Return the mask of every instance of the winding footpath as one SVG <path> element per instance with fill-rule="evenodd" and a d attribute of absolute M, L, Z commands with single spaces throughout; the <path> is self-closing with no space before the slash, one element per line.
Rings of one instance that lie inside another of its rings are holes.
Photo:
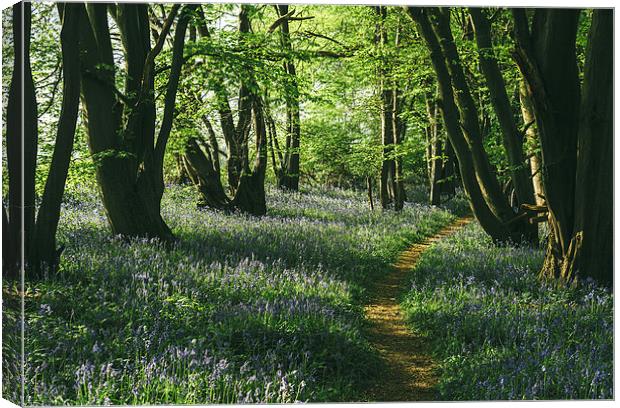
<path fill-rule="evenodd" d="M 369 338 L 379 352 L 386 365 L 387 369 L 380 383 L 376 384 L 369 392 L 369 400 L 386 402 L 397 401 L 431 401 L 436 399 L 434 390 L 437 380 L 434 372 L 436 365 L 429 354 L 427 340 L 411 331 L 407 326 L 404 316 L 400 309 L 398 297 L 407 284 L 407 278 L 423 252 L 436 242 L 450 235 L 471 221 L 472 217 L 464 217 L 456 220 L 425 241 L 413 245 L 401 253 L 390 274 L 382 281 L 376 284 L 371 295 L 371 301 L 365 308 L 366 317 L 369 323 Z"/>

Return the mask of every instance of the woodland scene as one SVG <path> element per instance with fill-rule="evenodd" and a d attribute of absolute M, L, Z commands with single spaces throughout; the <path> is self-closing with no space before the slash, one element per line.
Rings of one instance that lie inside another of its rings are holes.
<path fill-rule="evenodd" d="M 344 402 L 613 399 L 613 131 L 614 9 L 216 3 L 64 2 L 19 2 L 2 13 L 2 397 L 19 405 L 115 405 Z"/>

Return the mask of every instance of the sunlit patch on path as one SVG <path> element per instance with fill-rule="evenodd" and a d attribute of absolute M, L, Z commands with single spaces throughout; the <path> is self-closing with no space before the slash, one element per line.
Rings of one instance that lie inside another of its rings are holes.
<path fill-rule="evenodd" d="M 424 338 L 411 332 L 408 328 L 398 302 L 398 296 L 405 287 L 408 274 L 414 267 L 421 254 L 438 240 L 450 235 L 473 219 L 465 217 L 456 220 L 433 236 L 420 243 L 412 245 L 400 255 L 391 273 L 382 281 L 376 284 L 371 295 L 371 301 L 365 308 L 365 314 L 370 324 L 369 338 L 385 361 L 387 369 L 373 389 L 369 390 L 369 400 L 378 401 L 430 401 L 435 399 L 434 387 L 437 381 L 435 374 L 435 364 L 428 352 L 428 346 Z"/>

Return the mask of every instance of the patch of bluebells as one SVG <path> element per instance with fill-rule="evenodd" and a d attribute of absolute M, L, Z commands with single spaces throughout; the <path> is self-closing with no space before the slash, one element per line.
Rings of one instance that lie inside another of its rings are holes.
<path fill-rule="evenodd" d="M 450 238 L 438 243 L 424 254 L 412 274 L 411 287 L 403 303 L 412 328 L 426 334 L 433 344 L 435 354 L 441 362 L 439 391 L 443 400 L 613 399 L 613 297 L 610 291 L 586 280 L 577 288 L 559 288 L 536 279 L 544 256 L 542 250 L 524 247 L 496 247 L 478 226 L 472 223 Z"/>
<path fill-rule="evenodd" d="M 42 281 L 26 283 L 31 293 L 26 302 L 26 405 L 113 404 L 278 402 L 358 400 L 367 383 L 379 378 L 380 360 L 363 335 L 363 305 L 367 286 L 387 272 L 395 255 L 408 244 L 434 232 L 454 217 L 440 208 L 408 203 L 401 214 L 369 210 L 363 194 L 334 190 L 284 194 L 274 189 L 268 192 L 268 216 L 258 218 L 237 214 L 232 215 L 196 208 L 197 193 L 192 189 L 172 186 L 167 189 L 162 208 L 163 216 L 179 239 L 171 248 L 164 248 L 157 240 L 135 239 L 129 242 L 109 234 L 104 212 L 94 191 L 75 189 L 63 207 L 58 240 L 66 246 L 58 273 Z"/>

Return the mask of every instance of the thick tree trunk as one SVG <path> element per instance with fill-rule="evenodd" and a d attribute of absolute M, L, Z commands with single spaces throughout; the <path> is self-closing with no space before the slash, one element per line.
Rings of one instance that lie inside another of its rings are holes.
<path fill-rule="evenodd" d="M 533 102 L 541 141 L 545 195 L 549 214 L 550 236 L 547 254 L 541 276 L 566 282 L 581 278 L 591 277 L 610 287 L 613 281 L 613 199 L 612 195 L 613 95 L 612 87 L 613 79 L 613 11 L 601 9 L 594 11 L 589 36 L 582 96 L 580 92 L 575 43 L 580 10 L 541 10 L 536 11 L 531 35 L 526 17 L 521 10 L 513 10 L 518 43 L 516 57 L 527 84 L 527 91 Z"/>
<path fill-rule="evenodd" d="M 88 131 L 89 147 L 96 163 L 96 172 L 106 213 L 113 233 L 125 236 L 145 236 L 170 241 L 175 239 L 160 214 L 160 204 L 163 191 L 163 180 L 162 175 L 163 157 L 170 128 L 172 111 L 180 67 L 179 42 L 184 39 L 188 16 L 187 11 L 178 20 L 173 48 L 173 65 L 169 79 L 162 125 L 157 142 L 155 142 L 155 118 L 153 65 L 155 57 L 161 50 L 180 5 L 175 5 L 165 22 L 155 47 L 151 50 L 150 45 L 147 5 L 131 4 L 120 4 L 116 6 L 90 3 L 82 13 L 80 28 L 82 94 Z M 125 98 L 118 98 L 115 88 L 115 73 L 107 67 L 114 66 L 114 62 L 107 18 L 107 7 L 114 8 L 124 46 L 127 74 L 125 85 Z"/>
<path fill-rule="evenodd" d="M 61 41 L 63 68 L 63 87 L 62 106 L 57 131 L 52 160 L 36 222 L 36 233 L 33 241 L 31 263 L 32 273 L 39 274 L 46 267 L 52 272 L 56 269 L 59 258 L 59 251 L 56 244 L 56 235 L 60 214 L 61 204 L 72 153 L 79 105 L 80 87 L 80 72 L 78 35 L 79 5 L 67 3 L 58 6 L 61 10 L 62 26 L 60 37 Z"/>
<path fill-rule="evenodd" d="M 517 60 L 528 86 L 528 92 L 534 106 L 542 150 L 544 187 L 546 200 L 550 213 L 550 228 L 555 229 L 554 236 L 561 249 L 558 253 L 567 254 L 573 232 L 575 180 L 577 149 L 577 132 L 579 124 L 579 105 L 580 91 L 575 46 L 579 9 L 538 9 L 535 14 L 533 31 L 530 38 L 527 20 L 519 17 L 522 10 L 516 11 L 515 26 L 518 41 Z"/>
<path fill-rule="evenodd" d="M 200 204 L 211 208 L 225 210 L 230 205 L 230 201 L 225 192 L 221 182 L 220 172 L 215 170 L 212 158 L 212 154 L 205 154 L 200 147 L 196 139 L 190 138 L 186 143 L 184 154 L 184 161 L 188 172 L 191 176 L 193 182 L 198 188 L 201 194 L 203 202 Z"/>
<path fill-rule="evenodd" d="M 539 30 L 544 29 L 543 34 L 566 34 L 573 41 L 569 44 L 563 44 L 568 50 L 559 51 L 554 48 L 560 45 L 549 39 L 534 39 L 534 52 L 538 61 L 543 55 L 544 50 L 555 52 L 562 66 L 538 62 L 540 67 L 539 77 L 545 86 L 543 95 L 533 88 L 536 79 L 526 76 L 529 91 L 534 103 L 541 136 L 545 191 L 550 214 L 549 223 L 552 231 L 542 276 L 568 282 L 580 277 L 592 277 L 603 283 L 611 286 L 613 279 L 613 236 L 612 229 L 613 211 L 612 182 L 613 160 L 612 154 L 613 136 L 613 91 L 610 85 L 613 81 L 613 13 L 609 10 L 595 10 L 590 31 L 583 84 L 583 94 L 579 102 L 579 81 L 576 76 L 575 40 L 578 12 L 566 13 L 548 13 L 537 20 Z M 577 132 L 567 128 L 566 120 L 579 128 Z M 556 105 L 579 117 L 568 117 L 566 112 L 557 110 Z M 561 78 L 566 81 L 562 88 L 558 82 Z M 560 151 L 561 143 L 565 146 Z"/>
<path fill-rule="evenodd" d="M 598 9 L 594 11 L 587 55 L 588 62 L 584 76 L 583 96 L 581 100 L 578 145 L 579 158 L 577 168 L 575 202 L 575 219 L 574 236 L 570 245 L 582 244 L 576 249 L 576 256 L 571 260 L 573 272 L 582 278 L 591 277 L 611 287 L 613 286 L 613 115 L 613 11 L 609 9 Z"/>

